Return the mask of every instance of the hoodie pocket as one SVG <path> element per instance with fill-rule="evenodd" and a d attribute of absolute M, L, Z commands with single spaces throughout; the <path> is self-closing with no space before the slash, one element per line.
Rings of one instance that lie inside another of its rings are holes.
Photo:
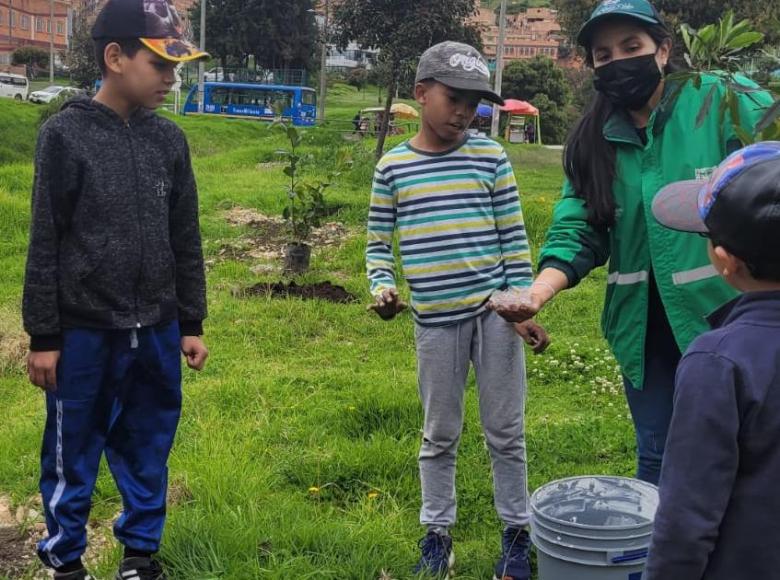
<path fill-rule="evenodd" d="M 78 280 L 83 281 L 92 276 L 100 267 L 106 259 L 108 251 L 108 239 L 106 238 L 92 251 L 88 252 L 83 261 L 78 273 Z"/>
<path fill-rule="evenodd" d="M 74 282 L 81 282 L 95 272 L 104 260 L 107 252 L 108 242 L 107 236 L 97 236 L 93 238 L 82 239 L 77 242 L 64 242 L 61 252 L 60 267 L 62 276 Z"/>

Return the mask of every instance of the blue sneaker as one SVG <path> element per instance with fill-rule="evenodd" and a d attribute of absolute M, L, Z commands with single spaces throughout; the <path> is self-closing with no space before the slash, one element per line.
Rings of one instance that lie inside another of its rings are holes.
<path fill-rule="evenodd" d="M 531 576 L 530 558 L 531 540 L 527 531 L 515 528 L 507 528 L 504 532 L 502 538 L 502 556 L 496 566 L 494 580 L 530 580 Z"/>
<path fill-rule="evenodd" d="M 452 579 L 452 573 L 455 562 L 451 537 L 439 534 L 431 530 L 418 544 L 422 552 L 421 557 L 413 572 L 415 575 L 424 574 L 448 580 Z"/>

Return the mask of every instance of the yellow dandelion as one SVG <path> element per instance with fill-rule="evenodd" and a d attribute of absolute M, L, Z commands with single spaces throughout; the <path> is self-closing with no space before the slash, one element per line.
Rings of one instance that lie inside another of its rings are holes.
<path fill-rule="evenodd" d="M 313 494 L 317 494 L 320 492 L 320 488 L 315 486 L 313 486 L 308 489 L 309 493 Z"/>
<path fill-rule="evenodd" d="M 375 499 L 380 495 L 379 492 L 373 491 L 368 494 L 368 498 L 371 500 Z"/>

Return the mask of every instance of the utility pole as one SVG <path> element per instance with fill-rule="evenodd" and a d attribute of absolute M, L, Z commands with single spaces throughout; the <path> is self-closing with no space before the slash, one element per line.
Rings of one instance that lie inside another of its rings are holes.
<path fill-rule="evenodd" d="M 198 66 L 198 113 L 204 113 L 205 86 L 204 80 L 205 76 L 205 63 L 203 59 L 200 59 Z M 200 12 L 200 49 L 206 51 L 206 0 L 201 0 Z M 226 76 L 226 71 L 223 71 Z"/>
<path fill-rule="evenodd" d="M 506 22 L 507 0 L 502 0 L 500 8 L 499 25 L 499 33 L 496 54 L 495 91 L 498 95 L 501 95 L 504 61 L 504 49 L 506 30 Z M 494 138 L 498 137 L 499 130 L 500 112 L 498 105 L 494 103 L 491 130 L 491 137 Z"/>
<path fill-rule="evenodd" d="M 322 45 L 321 52 L 320 75 L 319 106 L 318 116 L 320 122 L 324 122 L 325 118 L 325 112 L 327 85 L 327 70 L 328 42 L 329 10 L 330 0 L 325 0 L 324 5 L 325 7 L 322 34 Z"/>
<path fill-rule="evenodd" d="M 50 64 L 49 68 L 50 84 L 54 85 L 54 59 L 55 61 L 54 44 L 55 25 L 54 20 L 54 0 L 50 0 L 50 17 L 49 21 L 50 33 Z"/>

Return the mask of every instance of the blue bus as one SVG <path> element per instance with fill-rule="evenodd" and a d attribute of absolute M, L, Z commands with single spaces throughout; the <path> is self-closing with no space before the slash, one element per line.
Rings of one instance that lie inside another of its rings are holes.
<path fill-rule="evenodd" d="M 204 101 L 203 114 L 240 118 L 247 118 L 271 121 L 281 118 L 299 126 L 311 126 L 315 124 L 317 115 L 317 98 L 315 90 L 307 87 L 279 85 L 223 82 L 206 82 L 204 88 Z M 198 86 L 196 85 L 190 90 L 183 109 L 183 114 L 198 114 Z"/>

